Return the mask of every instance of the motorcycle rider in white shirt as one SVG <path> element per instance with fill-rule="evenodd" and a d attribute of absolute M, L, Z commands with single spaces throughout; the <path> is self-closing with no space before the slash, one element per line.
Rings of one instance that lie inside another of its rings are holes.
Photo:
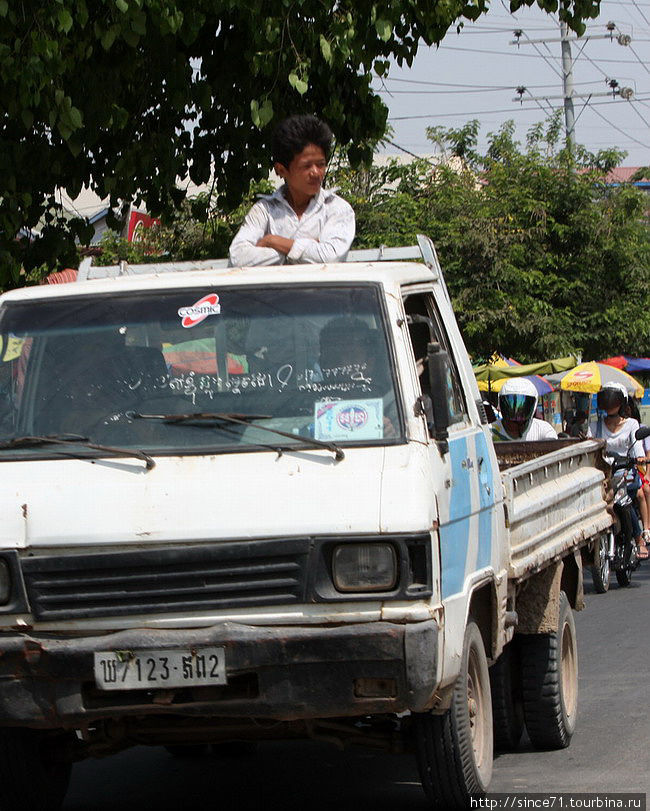
<path fill-rule="evenodd" d="M 511 378 L 504 383 L 499 392 L 498 401 L 501 418 L 492 424 L 491 428 L 494 441 L 532 441 L 552 439 L 558 439 L 557 433 L 551 425 L 544 420 L 536 419 L 534 415 L 536 411 L 538 399 L 537 389 L 531 381 L 524 378 Z"/>

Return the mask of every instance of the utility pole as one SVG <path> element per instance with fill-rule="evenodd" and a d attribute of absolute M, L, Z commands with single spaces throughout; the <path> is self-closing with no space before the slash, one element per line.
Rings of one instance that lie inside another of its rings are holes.
<path fill-rule="evenodd" d="M 568 26 L 563 20 L 561 23 L 561 41 L 562 63 L 564 106 L 565 121 L 566 141 L 568 149 L 572 151 L 575 145 L 575 116 L 573 102 L 573 65 L 572 60 Z"/>
<path fill-rule="evenodd" d="M 585 107 L 594 96 L 605 96 L 620 97 L 628 101 L 633 98 L 635 92 L 629 87 L 620 87 L 616 79 L 604 79 L 610 90 L 605 92 L 584 94 L 575 94 L 573 82 L 573 61 L 570 42 L 580 42 L 575 36 L 570 37 L 567 23 L 560 21 L 560 40 L 561 45 L 563 89 L 562 96 L 564 107 L 566 142 L 570 151 L 575 148 L 575 130 L 576 118 L 574 110 L 574 98 L 585 99 Z M 617 31 L 616 40 L 621 46 L 628 46 L 631 41 L 630 35 L 619 33 L 615 22 L 609 22 L 606 27 L 608 34 L 591 34 L 582 40 L 583 44 L 578 55 L 580 54 L 590 39 L 607 39 L 613 41 Z M 523 29 L 518 29 L 513 32 L 515 37 L 509 44 L 519 46 L 531 45 L 541 54 L 536 45 L 557 42 L 558 38 L 531 39 L 524 35 Z M 521 102 L 528 101 L 548 101 L 556 96 L 533 97 L 524 95 L 529 92 L 526 87 L 520 86 L 516 88 L 518 96 L 512 100 Z"/>

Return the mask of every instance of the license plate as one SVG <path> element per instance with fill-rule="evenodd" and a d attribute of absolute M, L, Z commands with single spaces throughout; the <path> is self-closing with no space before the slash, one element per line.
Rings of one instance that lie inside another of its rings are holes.
<path fill-rule="evenodd" d="M 107 651 L 94 653 L 94 673 L 97 688 L 109 690 L 148 688 L 158 688 L 163 689 L 177 687 L 226 684 L 225 649 L 221 647 L 210 647 L 193 650 L 184 650 Z"/>

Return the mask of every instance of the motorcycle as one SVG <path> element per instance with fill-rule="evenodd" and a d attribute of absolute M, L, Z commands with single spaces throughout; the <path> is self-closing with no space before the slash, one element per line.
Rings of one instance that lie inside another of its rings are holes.
<path fill-rule="evenodd" d="M 592 569 L 592 579 L 597 593 L 605 593 L 609 587 L 610 572 L 613 568 L 619 586 L 626 587 L 630 585 L 632 574 L 640 565 L 635 536 L 633 529 L 632 512 L 635 508 L 633 498 L 628 492 L 629 477 L 636 469 L 636 459 L 630 455 L 631 448 L 626 456 L 618 454 L 607 454 L 606 458 L 611 460 L 613 500 L 615 523 L 610 532 L 599 541 L 596 551 L 596 559 Z M 643 440 L 650 435 L 650 427 L 642 426 L 635 433 L 635 440 Z"/>

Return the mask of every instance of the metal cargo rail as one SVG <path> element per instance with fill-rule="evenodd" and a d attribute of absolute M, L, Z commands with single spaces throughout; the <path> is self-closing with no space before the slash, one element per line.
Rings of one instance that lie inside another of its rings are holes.
<path fill-rule="evenodd" d="M 505 495 L 506 523 L 509 535 L 510 553 L 509 576 L 518 579 L 532 574 L 547 565 L 551 560 L 559 559 L 572 549 L 578 549 L 612 524 L 612 515 L 608 512 L 605 498 L 606 468 L 602 460 L 602 440 L 588 440 L 575 443 L 568 443 L 557 449 L 559 443 L 495 443 L 499 460 L 507 464 L 528 455 L 530 459 L 502 472 Z M 531 459 L 532 454 L 544 454 Z"/>

